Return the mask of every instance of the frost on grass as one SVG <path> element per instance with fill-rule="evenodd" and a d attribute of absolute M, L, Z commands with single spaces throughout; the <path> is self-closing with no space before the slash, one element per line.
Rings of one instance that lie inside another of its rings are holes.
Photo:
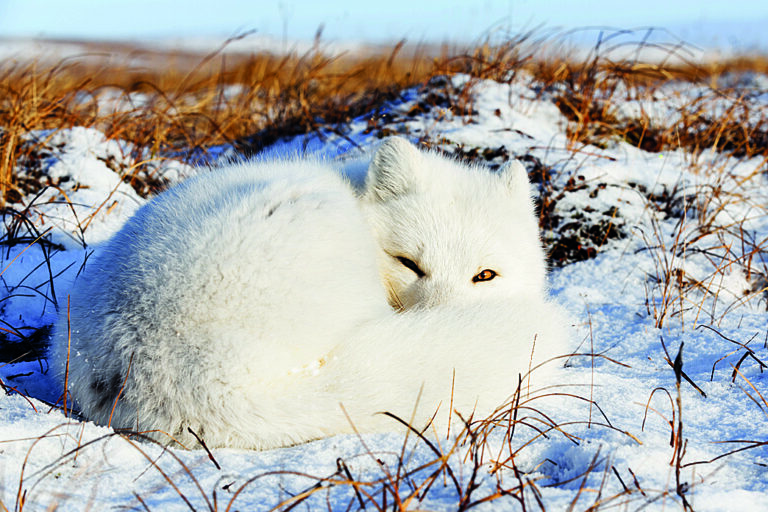
<path fill-rule="evenodd" d="M 540 207 L 542 234 L 552 258 L 551 292 L 569 310 L 574 325 L 572 350 L 559 387 L 541 390 L 522 384 L 492 418 L 471 418 L 467 429 L 457 417 L 452 439 L 436 439 L 429 432 L 366 436 L 341 436 L 287 449 L 256 453 L 235 450 L 167 449 L 69 418 L 40 401 L 57 402 L 62 387 L 47 372 L 42 339 L 82 262 L 143 200 L 146 190 L 131 183 L 141 149 L 106 139 L 99 131 L 82 129 L 26 135 L 44 143 L 20 166 L 20 193 L 5 214 L 1 310 L 3 354 L 12 346 L 32 349 L 27 361 L 0 366 L 0 378 L 10 394 L 0 397 L 3 474 L 0 483 L 0 502 L 8 508 L 24 500 L 26 509 L 107 507 L 164 510 L 211 509 L 232 501 L 237 508 L 305 505 L 312 509 L 400 508 L 453 509 L 475 505 L 493 510 L 618 508 L 657 510 L 768 507 L 766 439 L 768 338 L 768 196 L 765 156 L 752 148 L 765 127 L 766 97 L 755 84 L 766 83 L 763 75 L 728 79 L 726 95 L 703 86 L 669 82 L 646 91 L 618 86 L 587 98 L 586 106 L 600 106 L 601 122 L 585 120 L 573 84 L 552 85 L 522 70 L 508 80 L 482 80 L 466 75 L 434 78 L 424 86 L 401 91 L 399 98 L 357 119 L 272 145 L 270 155 L 301 152 L 351 160 L 350 170 L 359 180 L 365 169 L 355 159 L 370 152 L 380 138 L 397 133 L 444 152 L 495 167 L 518 157 L 529 171 Z M 670 145 L 665 133 L 672 127 L 706 130 L 721 117 L 740 122 L 752 138 L 714 145 L 706 132 L 707 145 Z M 180 177 L 162 171 L 175 165 L 172 158 L 156 164 L 157 179 L 172 182 L 190 172 L 178 164 Z M 636 137 L 635 125 L 649 128 L 643 142 Z"/>

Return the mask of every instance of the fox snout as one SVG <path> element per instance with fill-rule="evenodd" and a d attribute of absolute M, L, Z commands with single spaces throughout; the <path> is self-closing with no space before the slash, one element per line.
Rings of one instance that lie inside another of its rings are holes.
<path fill-rule="evenodd" d="M 431 308 L 440 305 L 461 302 L 462 298 L 466 298 L 467 294 L 457 289 L 458 287 L 446 280 L 425 277 L 418 281 L 413 283 L 399 294 L 399 299 L 404 309 L 418 308 L 425 309 Z"/>

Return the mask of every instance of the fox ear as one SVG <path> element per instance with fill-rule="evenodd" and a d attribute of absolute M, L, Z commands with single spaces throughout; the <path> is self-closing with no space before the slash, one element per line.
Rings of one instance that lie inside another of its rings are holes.
<path fill-rule="evenodd" d="M 422 156 L 417 148 L 405 139 L 400 137 L 391 137 L 381 144 L 374 155 L 369 168 L 366 180 L 365 194 L 370 198 L 381 201 L 397 197 L 406 193 L 412 189 L 416 181 L 416 173 L 419 167 Z"/>
<path fill-rule="evenodd" d="M 531 196 L 531 189 L 527 171 L 520 161 L 516 160 L 511 160 L 499 169 L 498 174 L 505 182 L 508 188 L 513 195 L 517 197 L 524 197 L 529 201 Z"/>

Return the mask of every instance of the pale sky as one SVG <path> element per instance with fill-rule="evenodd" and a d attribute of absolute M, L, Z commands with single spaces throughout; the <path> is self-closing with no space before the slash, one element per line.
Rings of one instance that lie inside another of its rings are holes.
<path fill-rule="evenodd" d="M 190 36 L 227 36 L 254 28 L 259 34 L 294 39 L 311 39 L 322 23 L 325 40 L 361 40 L 371 42 L 387 42 L 405 38 L 412 42 L 473 41 L 492 27 L 508 28 L 514 31 L 542 26 L 567 28 L 600 25 L 622 28 L 653 26 L 665 27 L 695 43 L 710 42 L 719 45 L 768 48 L 768 1 L 746 0 L 719 1 L 693 0 L 590 1 L 534 0 L 482 0 L 478 1 L 432 0 L 392 0 L 369 2 L 362 0 L 280 0 L 258 1 L 230 0 L 0 0 L 0 36 L 131 39 Z"/>

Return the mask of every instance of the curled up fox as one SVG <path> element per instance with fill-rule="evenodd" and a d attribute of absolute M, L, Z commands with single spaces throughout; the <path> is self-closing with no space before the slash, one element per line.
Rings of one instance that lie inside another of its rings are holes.
<path fill-rule="evenodd" d="M 120 429 L 144 432 L 161 441 L 196 446 L 189 428 L 211 445 L 267 450 L 354 430 L 365 432 L 398 428 L 394 421 L 379 412 L 387 411 L 422 427 L 429 422 L 443 429 L 454 411 L 466 417 L 487 415 L 511 396 L 521 374 L 544 386 L 566 348 L 565 322 L 559 308 L 545 297 L 545 264 L 527 176 L 521 164 L 512 161 L 496 173 L 418 149 L 402 138 L 386 140 L 373 156 L 363 192 L 356 193 L 337 168 L 327 162 L 295 159 L 229 165 L 188 180 L 146 203 L 91 259 L 71 290 L 68 312 L 62 308 L 52 343 L 52 362 L 84 417 Z"/>

